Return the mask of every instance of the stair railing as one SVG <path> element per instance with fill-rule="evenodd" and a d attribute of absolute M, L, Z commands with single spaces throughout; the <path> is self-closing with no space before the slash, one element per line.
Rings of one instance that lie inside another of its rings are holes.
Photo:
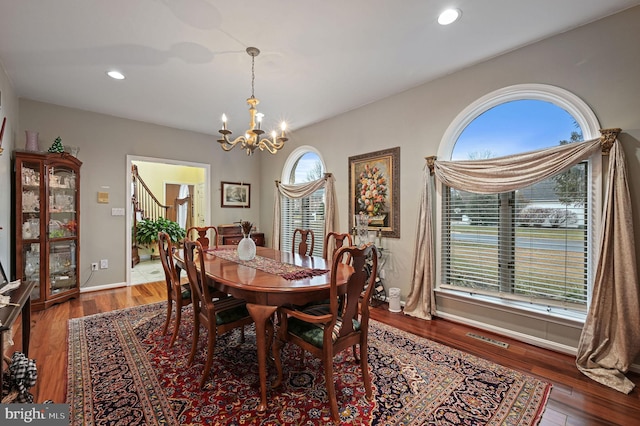
<path fill-rule="evenodd" d="M 139 262 L 138 247 L 136 241 L 136 237 L 137 223 L 139 219 L 156 220 L 161 217 L 167 219 L 167 211 L 172 206 L 163 205 L 155 196 L 144 181 L 139 175 L 137 165 L 132 165 L 131 174 L 132 172 L 132 198 L 131 198 L 133 214 L 132 245 L 132 267 Z"/>

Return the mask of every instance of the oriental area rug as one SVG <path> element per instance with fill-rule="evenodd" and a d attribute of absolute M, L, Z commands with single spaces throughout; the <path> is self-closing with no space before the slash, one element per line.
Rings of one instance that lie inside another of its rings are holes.
<path fill-rule="evenodd" d="M 260 395 L 254 327 L 246 327 L 245 341 L 241 342 L 239 329 L 218 338 L 210 377 L 203 390 L 198 387 L 205 360 L 206 329 L 202 328 L 198 355 L 191 366 L 187 363 L 191 345 L 192 309 L 184 308 L 180 333 L 174 347 L 168 348 L 169 334 L 161 335 L 167 305 L 163 302 L 70 320 L 67 402 L 71 407 L 71 425 L 331 425 L 321 362 L 293 345 L 286 345 L 282 353 L 284 377 L 281 387 L 268 390 L 268 410 L 262 414 L 257 411 Z M 370 331 L 369 361 L 373 385 L 373 401 L 366 401 L 360 371 L 349 348 L 334 358 L 334 376 L 342 425 L 534 425 L 539 422 L 551 388 L 549 383 L 371 320 Z M 276 373 L 274 364 L 268 363 L 268 381 L 273 383 Z"/>

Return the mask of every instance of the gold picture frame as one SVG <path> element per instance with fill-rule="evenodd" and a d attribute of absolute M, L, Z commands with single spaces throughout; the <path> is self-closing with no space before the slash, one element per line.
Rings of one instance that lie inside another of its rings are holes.
<path fill-rule="evenodd" d="M 355 222 L 354 216 L 361 213 L 366 214 L 369 218 L 369 230 L 382 231 L 382 237 L 400 238 L 400 223 L 399 216 L 400 196 L 399 192 L 400 176 L 399 170 L 400 166 L 400 147 L 388 149 L 355 156 L 349 157 L 349 174 L 350 178 L 349 193 L 349 229 L 353 229 Z"/>

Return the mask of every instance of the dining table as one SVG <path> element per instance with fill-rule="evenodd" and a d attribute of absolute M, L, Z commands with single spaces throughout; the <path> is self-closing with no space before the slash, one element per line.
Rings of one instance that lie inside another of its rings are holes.
<path fill-rule="evenodd" d="M 237 255 L 237 246 L 220 246 L 203 251 L 205 272 L 209 286 L 237 298 L 245 300 L 248 311 L 255 323 L 257 354 L 261 396 L 258 411 L 263 413 L 267 408 L 267 354 L 270 343 L 266 338 L 268 330 L 274 331 L 272 319 L 278 307 L 288 305 L 303 305 L 310 302 L 328 299 L 331 285 L 331 265 L 326 259 L 316 256 L 306 256 L 266 247 L 257 246 L 255 259 L 249 260 L 240 260 Z M 335 272 L 339 295 L 345 294 L 347 281 L 354 270 L 350 265 L 339 263 Z M 174 252 L 174 259 L 178 268 L 185 270 L 183 251 L 181 249 Z"/>

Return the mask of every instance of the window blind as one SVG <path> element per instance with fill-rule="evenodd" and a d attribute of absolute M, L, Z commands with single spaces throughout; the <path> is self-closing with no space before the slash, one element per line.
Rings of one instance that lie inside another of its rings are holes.
<path fill-rule="evenodd" d="M 318 256 L 322 256 L 324 240 L 325 214 L 325 206 L 324 201 L 325 189 L 323 188 L 306 197 L 294 199 L 283 197 L 281 205 L 282 228 L 281 233 L 281 247 L 283 251 L 291 252 L 292 246 L 293 233 L 296 228 L 309 229 L 313 231 L 315 238 L 315 242 L 313 255 Z"/>
<path fill-rule="evenodd" d="M 442 243 L 442 288 L 450 288 L 472 293 L 485 294 L 551 306 L 564 306 L 583 311 L 586 307 L 589 272 L 589 256 L 588 233 L 589 219 L 587 185 L 588 163 L 585 162 L 542 182 L 514 192 L 488 195 L 476 194 L 445 188 L 443 200 Z"/>

